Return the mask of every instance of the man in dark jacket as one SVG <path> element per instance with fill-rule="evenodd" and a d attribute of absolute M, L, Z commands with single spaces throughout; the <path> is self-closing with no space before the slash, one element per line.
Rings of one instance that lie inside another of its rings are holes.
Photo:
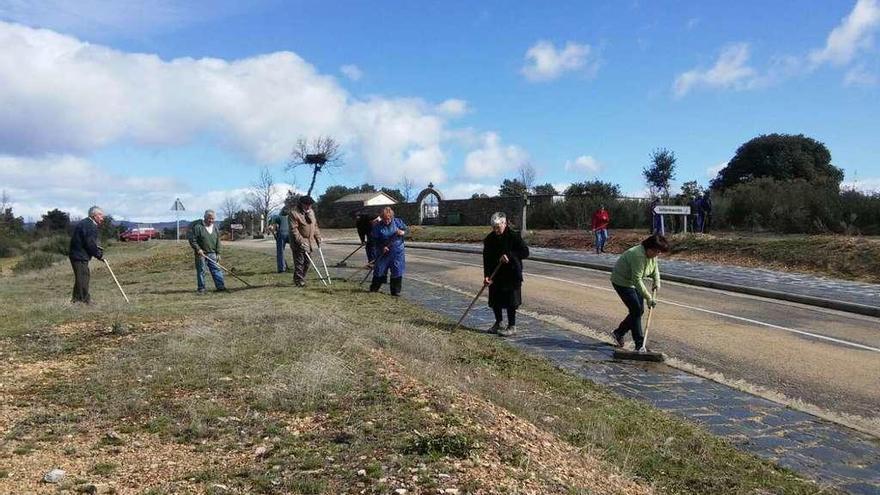
<path fill-rule="evenodd" d="M 372 215 L 364 213 L 356 215 L 356 228 L 360 242 L 364 245 L 368 263 L 374 262 L 374 243 L 371 234 L 373 227 L 379 220 L 377 215 Z"/>
<path fill-rule="evenodd" d="M 216 216 L 214 210 L 206 210 L 203 219 L 192 222 L 188 235 L 188 241 L 194 252 L 197 281 L 197 293 L 203 295 L 206 291 L 204 271 L 207 265 L 212 277 L 216 290 L 220 292 L 226 291 L 223 273 L 218 264 L 220 260 L 220 234 L 219 229 L 215 224 Z"/>
<path fill-rule="evenodd" d="M 104 213 L 98 206 L 94 206 L 89 209 L 87 218 L 80 221 L 74 229 L 69 246 L 69 258 L 73 269 L 75 280 L 72 295 L 72 302 L 90 304 L 91 302 L 89 291 L 90 276 L 89 261 L 93 257 L 103 262 L 103 250 L 98 244 L 98 228 L 104 221 Z"/>
<path fill-rule="evenodd" d="M 489 287 L 489 305 L 493 310 L 496 321 L 489 331 L 504 336 L 510 336 L 516 334 L 516 310 L 521 304 L 521 288 L 523 280 L 523 265 L 521 261 L 529 257 L 529 249 L 519 233 L 510 229 L 507 223 L 507 219 L 504 213 L 498 212 L 491 216 L 493 230 L 484 240 L 483 262 L 485 282 Z M 508 323 L 506 330 L 502 328 L 502 311 L 505 307 L 507 311 Z"/>

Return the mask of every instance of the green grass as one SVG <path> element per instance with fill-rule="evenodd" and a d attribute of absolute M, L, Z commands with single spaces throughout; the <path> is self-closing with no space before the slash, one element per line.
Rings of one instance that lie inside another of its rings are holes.
<path fill-rule="evenodd" d="M 42 429 L 88 420 L 109 429 L 125 423 L 132 433 L 148 434 L 209 453 L 242 452 L 251 457 L 256 445 L 269 445 L 266 455 L 241 469 L 195 468 L 189 478 L 204 491 L 217 482 L 239 491 L 269 493 L 335 493 L 361 482 L 372 492 L 393 491 L 379 479 L 426 464 L 418 485 L 425 489 L 435 486 L 430 474 L 454 472 L 454 460 L 486 456 L 491 442 L 458 409 L 448 406 L 455 392 L 483 398 L 554 433 L 558 437 L 620 469 L 625 476 L 645 481 L 662 493 L 828 493 L 782 469 L 737 450 L 697 426 L 637 402 L 622 399 L 602 387 L 557 370 L 547 361 L 530 357 L 489 336 L 465 331 L 450 334 L 448 321 L 404 301 L 366 293 L 351 284 L 334 284 L 333 292 L 316 287 L 297 291 L 275 275 L 270 256 L 231 248 L 223 258 L 256 287 L 244 290 L 231 278 L 232 293 L 195 296 L 191 257 L 183 246 L 155 242 L 149 246 L 118 246 L 108 255 L 134 304 L 123 304 L 104 270 L 93 273 L 93 307 L 69 307 L 65 302 L 72 276 L 60 266 L 0 281 L 0 295 L 9 310 L 0 315 L 0 346 L 24 362 L 101 355 L 93 364 L 30 387 L 22 400 L 38 408 L 58 408 L 81 411 L 89 416 L 36 416 L 12 426 L 17 435 L 6 440 L 13 450 L 39 448 L 29 442 Z M 428 396 L 389 379 L 382 356 L 392 357 L 407 374 L 422 384 Z M 502 462 L 523 474 L 530 464 L 529 456 L 512 445 L 503 448 Z M 53 327 L 74 322 L 95 322 L 87 331 L 59 333 Z M 180 480 L 143 488 L 154 493 L 173 493 Z M 99 460 L 94 471 L 119 471 L 109 460 Z M 465 478 L 459 485 L 476 490 L 489 488 Z M 298 421 L 319 422 L 320 428 L 293 428 Z M 115 440 L 98 448 L 125 448 Z M 540 480 L 552 473 L 534 473 Z M 128 332 L 112 331 L 122 325 Z"/>

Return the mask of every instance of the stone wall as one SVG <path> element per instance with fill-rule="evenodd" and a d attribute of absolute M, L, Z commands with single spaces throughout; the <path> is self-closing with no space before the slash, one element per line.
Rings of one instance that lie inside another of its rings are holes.
<path fill-rule="evenodd" d="M 492 214 L 499 211 L 504 212 L 513 226 L 521 227 L 523 200 L 519 197 L 492 197 L 488 198 L 439 200 L 439 216 L 433 224 L 440 225 L 450 225 L 450 214 L 457 214 L 459 219 L 458 225 L 473 226 L 488 225 Z M 353 212 L 378 215 L 385 206 L 371 206 L 365 207 L 359 202 L 348 202 L 344 203 L 334 203 L 316 210 L 322 228 L 352 228 L 354 224 Z M 397 216 L 401 218 L 409 225 L 419 225 L 420 204 L 414 202 L 391 205 Z M 552 202 L 552 196 L 530 196 L 530 209 L 542 204 Z"/>

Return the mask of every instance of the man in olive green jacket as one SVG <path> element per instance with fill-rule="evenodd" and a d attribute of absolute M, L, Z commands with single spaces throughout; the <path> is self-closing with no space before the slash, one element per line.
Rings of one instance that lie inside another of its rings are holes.
<path fill-rule="evenodd" d="M 656 304 L 655 298 L 647 289 L 643 281 L 644 277 L 652 277 L 654 289 L 659 289 L 660 283 L 660 273 L 657 258 L 660 254 L 670 251 L 667 240 L 662 236 L 658 234 L 647 238 L 640 244 L 630 248 L 619 257 L 612 272 L 611 279 L 613 287 L 627 308 L 629 313 L 612 334 L 618 346 L 623 347 L 625 334 L 631 331 L 636 350 L 641 351 L 644 347 L 644 337 L 641 320 L 645 304 L 652 309 Z"/>
<path fill-rule="evenodd" d="M 218 264 L 220 260 L 220 233 L 219 228 L 215 223 L 216 216 L 214 210 L 206 210 L 203 219 L 192 222 L 188 235 L 188 241 L 194 251 L 197 282 L 197 293 L 202 295 L 206 292 L 204 271 L 206 263 L 217 291 L 226 291 L 223 273 Z"/>

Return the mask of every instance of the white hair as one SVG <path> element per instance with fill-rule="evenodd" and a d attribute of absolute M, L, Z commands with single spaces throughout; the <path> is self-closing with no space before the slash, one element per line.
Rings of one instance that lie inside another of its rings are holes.
<path fill-rule="evenodd" d="M 502 223 L 507 223 L 507 218 L 505 213 L 501 212 L 495 212 L 491 217 L 490 222 L 492 226 L 498 225 Z"/>
<path fill-rule="evenodd" d="M 104 213 L 102 209 L 97 206 L 93 206 L 89 208 L 88 213 L 88 217 L 93 217 L 97 214 L 102 214 Z"/>
<path fill-rule="evenodd" d="M 204 218 L 208 217 L 209 215 L 215 217 L 216 219 L 216 214 L 214 210 L 210 209 L 209 209 L 204 212 Z"/>

